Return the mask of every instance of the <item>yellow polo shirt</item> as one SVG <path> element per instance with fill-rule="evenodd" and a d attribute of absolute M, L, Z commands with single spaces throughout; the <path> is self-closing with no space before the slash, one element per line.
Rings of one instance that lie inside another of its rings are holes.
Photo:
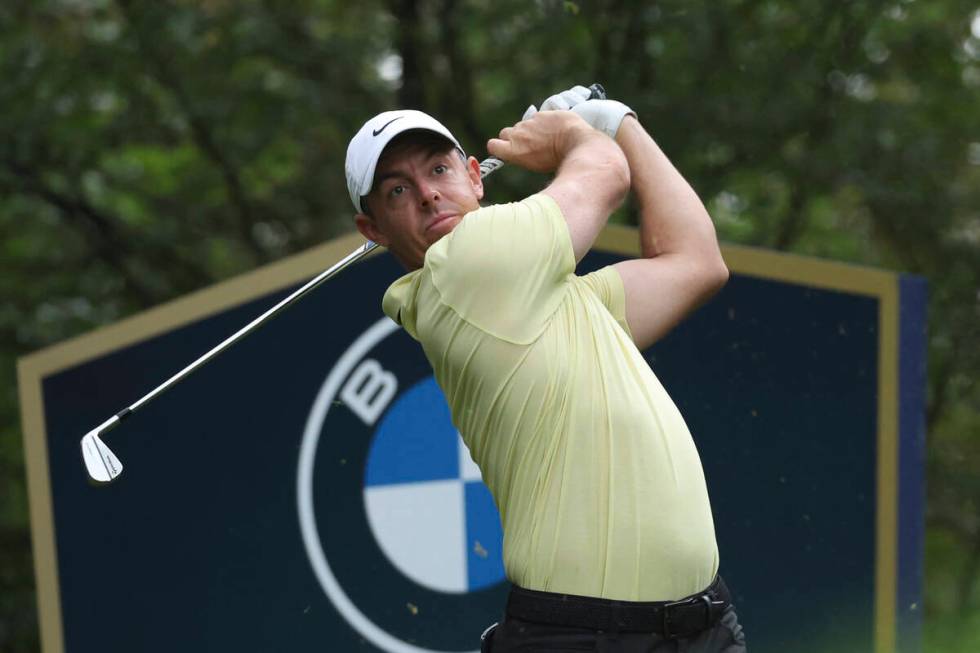
<path fill-rule="evenodd" d="M 383 310 L 421 344 L 450 407 L 452 417 L 496 501 L 504 532 L 504 564 L 509 580 L 524 588 L 631 601 L 673 600 L 695 593 L 709 585 L 718 570 L 718 555 L 709 501 L 699 456 L 682 416 L 632 341 L 626 324 L 623 282 L 612 266 L 578 277 L 568 229 L 557 203 L 541 193 L 518 203 L 492 206 L 469 213 L 451 233 L 428 248 L 423 267 L 397 280 L 384 295 Z"/>

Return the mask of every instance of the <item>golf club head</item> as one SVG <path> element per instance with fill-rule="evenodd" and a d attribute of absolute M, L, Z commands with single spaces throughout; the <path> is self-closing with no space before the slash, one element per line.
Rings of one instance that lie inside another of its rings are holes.
<path fill-rule="evenodd" d="M 121 463 L 113 453 L 102 441 L 99 436 L 101 427 L 88 432 L 81 440 L 81 447 L 85 466 L 91 482 L 98 484 L 105 484 L 113 481 L 121 474 L 123 467 Z"/>

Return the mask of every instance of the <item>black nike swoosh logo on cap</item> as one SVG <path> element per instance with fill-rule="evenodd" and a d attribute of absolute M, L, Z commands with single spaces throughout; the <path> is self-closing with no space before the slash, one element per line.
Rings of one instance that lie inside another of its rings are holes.
<path fill-rule="evenodd" d="M 389 125 L 403 117 L 404 116 L 399 116 L 389 121 L 379 129 L 373 131 L 373 136 L 377 136 L 389 126 Z"/>

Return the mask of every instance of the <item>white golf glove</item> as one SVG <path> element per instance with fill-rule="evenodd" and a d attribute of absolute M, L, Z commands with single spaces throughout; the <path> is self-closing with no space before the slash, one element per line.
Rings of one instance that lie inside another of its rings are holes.
<path fill-rule="evenodd" d="M 591 94 L 590 90 L 581 86 L 576 86 L 566 91 L 549 97 L 542 105 L 540 110 L 569 110 L 574 106 L 588 100 Z M 539 109 L 534 105 L 530 105 L 523 115 L 522 120 L 526 120 L 534 115 Z"/>
<path fill-rule="evenodd" d="M 631 115 L 636 117 L 636 113 L 623 103 L 613 100 L 590 100 L 590 90 L 583 86 L 576 86 L 570 89 L 551 96 L 542 103 L 541 110 L 572 110 L 583 118 L 592 127 L 614 138 L 625 115 Z"/>
<path fill-rule="evenodd" d="M 579 115 L 594 128 L 603 132 L 614 139 L 623 120 L 628 115 L 637 117 L 636 113 L 623 103 L 613 100 L 601 100 L 597 99 L 583 102 L 574 106 L 571 110 Z"/>
<path fill-rule="evenodd" d="M 581 86 L 576 86 L 570 89 L 551 96 L 544 101 L 541 105 L 540 110 L 568 110 L 579 104 L 588 100 L 592 92 L 588 88 Z"/>

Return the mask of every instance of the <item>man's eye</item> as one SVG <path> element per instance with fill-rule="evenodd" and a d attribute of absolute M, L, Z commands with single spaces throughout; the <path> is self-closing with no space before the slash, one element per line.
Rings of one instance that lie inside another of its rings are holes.
<path fill-rule="evenodd" d="M 400 195 L 404 192 L 404 186 L 399 185 L 392 187 L 388 194 L 393 197 L 396 197 Z"/>
<path fill-rule="evenodd" d="M 437 174 L 442 174 L 447 171 L 447 166 L 443 164 L 438 164 L 440 165 L 435 166 L 434 171 Z"/>

